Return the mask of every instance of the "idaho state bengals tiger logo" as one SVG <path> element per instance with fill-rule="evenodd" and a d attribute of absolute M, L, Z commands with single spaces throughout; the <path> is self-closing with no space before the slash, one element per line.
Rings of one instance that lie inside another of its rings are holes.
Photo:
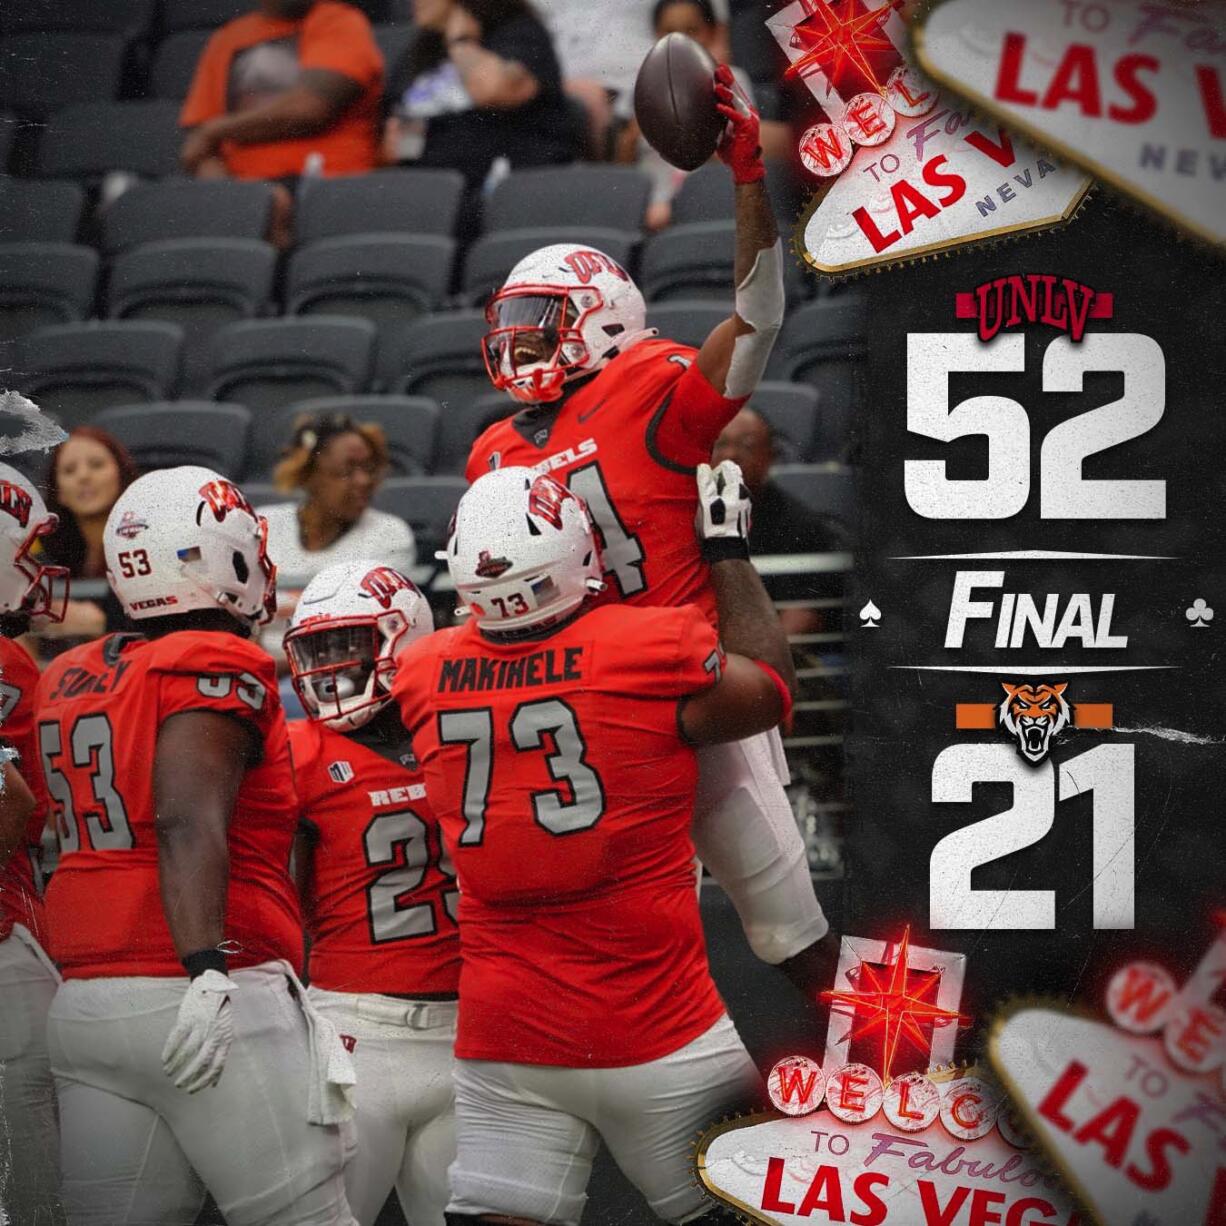
<path fill-rule="evenodd" d="M 1017 738 L 1020 753 L 1033 764 L 1042 761 L 1048 753 L 1053 738 L 1070 723 L 1070 707 L 1063 696 L 1068 684 L 1014 685 L 1001 682 L 1006 695 L 999 707 L 999 723 L 1009 733 Z"/>
<path fill-rule="evenodd" d="M 377 601 L 384 610 L 389 609 L 395 593 L 402 590 L 417 592 L 415 585 L 403 575 L 391 567 L 375 567 L 364 576 L 359 585 L 360 590 L 367 596 Z"/>
<path fill-rule="evenodd" d="M 223 479 L 206 482 L 198 491 L 203 501 L 197 512 L 197 522 L 199 524 L 204 505 L 208 506 L 217 522 L 223 522 L 230 511 L 241 510 L 256 519 L 254 510 L 244 494 L 230 481 Z"/>

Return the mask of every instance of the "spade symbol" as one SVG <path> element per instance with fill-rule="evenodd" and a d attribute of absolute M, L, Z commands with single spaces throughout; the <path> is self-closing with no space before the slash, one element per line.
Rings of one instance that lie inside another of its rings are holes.
<path fill-rule="evenodd" d="M 880 609 L 869 599 L 860 611 L 859 616 L 862 622 L 862 629 L 878 628 L 880 619 L 882 615 Z"/>

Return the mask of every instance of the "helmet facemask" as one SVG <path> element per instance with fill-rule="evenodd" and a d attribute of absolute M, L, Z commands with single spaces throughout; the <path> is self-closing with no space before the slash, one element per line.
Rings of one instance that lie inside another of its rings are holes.
<path fill-rule="evenodd" d="M 60 623 L 65 616 L 69 593 L 70 570 L 66 567 L 45 565 L 31 555 L 34 545 L 40 537 L 53 533 L 58 525 L 58 517 L 51 513 L 34 526 L 13 559 L 13 567 L 30 582 L 19 609 L 10 610 L 45 622 Z"/>
<path fill-rule="evenodd" d="M 581 332 L 585 317 L 602 306 L 602 296 L 596 288 L 572 289 L 547 286 L 518 285 L 495 294 L 485 310 L 490 329 L 483 341 L 483 352 L 488 374 L 494 386 L 524 403 L 548 403 L 560 398 L 566 381 L 591 367 L 593 358 Z"/>
<path fill-rule="evenodd" d="M 394 650 L 409 625 L 401 612 L 394 610 L 377 616 L 331 617 L 294 628 L 285 637 L 285 648 L 290 663 L 293 685 L 309 717 L 335 730 L 347 733 L 363 726 L 391 701 L 390 689 L 395 673 Z"/>

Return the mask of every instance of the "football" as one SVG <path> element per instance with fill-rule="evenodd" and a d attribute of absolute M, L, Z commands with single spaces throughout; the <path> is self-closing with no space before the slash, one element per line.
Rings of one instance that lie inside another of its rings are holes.
<path fill-rule="evenodd" d="M 650 145 L 671 165 L 686 171 L 694 170 L 708 160 L 714 152 L 726 123 L 725 117 L 716 109 L 713 82 L 716 65 L 709 53 L 690 37 L 674 31 L 659 40 L 645 58 L 638 72 L 634 93 L 634 110 L 641 132 Z"/>

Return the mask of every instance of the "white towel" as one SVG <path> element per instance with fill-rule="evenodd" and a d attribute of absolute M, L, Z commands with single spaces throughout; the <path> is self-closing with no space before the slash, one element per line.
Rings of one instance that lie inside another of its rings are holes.
<path fill-rule="evenodd" d="M 292 967 L 287 963 L 278 963 L 297 991 L 298 1003 L 307 1022 L 310 1052 L 310 1067 L 308 1101 L 308 1122 L 317 1125 L 339 1125 L 353 1118 L 356 1102 L 356 1071 L 352 1060 L 334 1024 L 314 1007 Z"/>

